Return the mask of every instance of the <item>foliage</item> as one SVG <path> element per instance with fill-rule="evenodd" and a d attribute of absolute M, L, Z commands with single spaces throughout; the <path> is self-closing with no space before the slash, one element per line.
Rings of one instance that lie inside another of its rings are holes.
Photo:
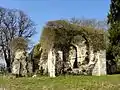
<path fill-rule="evenodd" d="M 88 41 L 89 45 L 93 47 L 95 51 L 102 50 L 100 49 L 105 49 L 104 31 L 103 30 L 99 30 L 91 27 L 84 26 L 80 26 L 73 23 L 67 22 L 69 21 L 62 20 L 59 20 L 55 21 L 49 21 L 44 29 L 41 37 L 40 44 L 41 42 L 41 47 L 46 50 L 49 50 L 51 47 L 64 50 L 68 49 L 68 48 L 71 44 L 74 40 L 75 41 L 74 37 L 79 35 L 83 37 Z M 78 40 L 77 38 L 76 42 Z"/>
<path fill-rule="evenodd" d="M 54 78 L 47 77 L 45 76 L 26 78 L 27 77 L 17 78 L 11 78 L 8 76 L 3 76 L 5 77 L 1 76 L 0 78 L 0 82 L 1 88 L 4 88 L 10 90 L 8 89 L 15 90 L 119 90 L 120 86 L 120 75 L 108 75 L 106 76 L 62 76 Z"/>
<path fill-rule="evenodd" d="M 6 65 L 1 63 L 0 66 L 0 74 L 2 74 L 3 75 L 7 73 L 6 71 L 7 71 L 5 66 Z"/>
<path fill-rule="evenodd" d="M 76 24 L 80 26 L 89 27 L 97 29 L 107 30 L 108 29 L 107 20 L 97 20 L 93 18 L 94 19 L 81 18 L 76 18 L 75 17 L 71 18 L 70 20 L 67 20 L 71 23 Z"/>
<path fill-rule="evenodd" d="M 35 45 L 33 49 L 33 58 L 39 58 L 40 60 L 40 53 L 41 55 L 40 47 L 41 47 L 40 43 L 39 43 Z"/>
<path fill-rule="evenodd" d="M 108 23 L 110 26 L 109 31 L 108 29 L 109 35 L 109 42 L 110 40 L 109 48 L 107 52 L 107 59 L 111 59 L 115 61 L 117 62 L 115 63 L 118 63 L 120 59 L 117 57 L 120 57 L 120 1 L 118 0 L 111 0 L 110 9 L 109 13 L 108 14 Z M 120 66 L 120 65 L 118 66 L 119 68 Z"/>
<path fill-rule="evenodd" d="M 18 49 L 21 50 L 27 50 L 28 48 L 28 42 L 22 37 L 17 37 L 19 38 L 15 38 L 11 41 L 10 45 L 12 52 L 16 52 Z"/>
<path fill-rule="evenodd" d="M 33 72 L 37 72 L 38 68 L 39 70 L 39 64 L 38 66 L 39 63 L 42 51 L 41 49 L 40 51 L 41 45 L 40 43 L 39 43 L 35 45 L 31 53 L 32 54 L 32 58 L 31 58 L 33 62 Z"/>

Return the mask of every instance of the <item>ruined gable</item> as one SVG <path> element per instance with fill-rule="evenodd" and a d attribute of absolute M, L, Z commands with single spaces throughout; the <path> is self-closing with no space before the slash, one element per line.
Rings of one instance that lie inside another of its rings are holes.
<path fill-rule="evenodd" d="M 44 60 L 47 61 L 49 61 L 44 63 L 47 66 L 45 67 L 48 71 L 48 73 L 51 77 L 52 74 L 53 78 L 56 74 L 58 75 L 66 73 L 73 74 L 93 75 L 105 75 L 106 73 L 106 54 L 105 50 L 104 32 L 91 28 L 81 27 L 68 23 L 64 21 L 60 21 L 56 22 L 53 22 L 50 24 L 45 28 L 46 32 L 49 32 L 49 34 L 45 33 L 45 30 L 41 39 L 42 39 L 41 46 L 43 49 L 43 53 L 45 49 L 48 52 L 46 53 L 48 56 L 49 57 Z M 50 56 L 48 53 L 52 53 Z M 50 39 L 48 40 L 48 36 Z M 52 36 L 52 38 L 51 38 L 51 34 Z M 49 44 L 48 42 L 49 42 L 51 43 Z M 39 65 L 42 66 L 42 65 L 43 64 Z M 54 34 L 53 36 L 52 34 Z M 54 60 L 54 64 L 53 62 Z M 54 76 L 53 74 L 54 72 Z M 44 41 L 46 42 L 43 42 Z M 46 46 L 48 47 L 45 47 Z M 43 66 L 44 68 L 44 65 Z"/>

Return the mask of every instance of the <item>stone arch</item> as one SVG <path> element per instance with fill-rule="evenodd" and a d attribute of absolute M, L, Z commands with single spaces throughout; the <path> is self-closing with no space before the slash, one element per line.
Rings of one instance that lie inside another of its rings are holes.
<path fill-rule="evenodd" d="M 78 63 L 77 56 L 78 58 L 77 53 L 77 45 L 71 44 L 70 47 L 69 53 L 69 57 L 72 69 L 73 68 L 78 68 Z"/>
<path fill-rule="evenodd" d="M 88 64 L 88 63 L 90 60 L 90 54 L 89 56 L 90 52 L 90 45 L 89 40 L 90 42 L 89 38 L 86 33 L 81 33 L 81 35 L 78 35 L 74 37 L 74 40 L 76 40 L 72 42 L 72 46 L 73 44 L 77 49 L 77 57 L 79 64 Z"/>

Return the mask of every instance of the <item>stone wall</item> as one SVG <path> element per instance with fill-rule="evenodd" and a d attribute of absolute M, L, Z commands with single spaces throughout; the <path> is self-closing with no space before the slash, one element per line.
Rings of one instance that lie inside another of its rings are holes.
<path fill-rule="evenodd" d="M 50 77 L 55 77 L 55 65 L 56 59 L 56 55 L 54 51 L 55 50 L 50 50 L 48 53 L 48 63 L 47 61 L 48 69 L 48 73 Z"/>
<path fill-rule="evenodd" d="M 79 66 L 80 64 L 79 69 L 79 71 L 82 72 L 85 68 L 86 70 L 85 74 L 100 75 L 98 76 L 102 75 L 106 75 L 106 71 L 107 73 L 106 68 L 106 51 L 104 50 L 97 51 L 97 53 L 93 52 L 93 49 L 90 45 L 89 48 L 87 44 L 86 46 L 86 41 L 81 41 L 83 42 L 78 42 L 75 44 L 74 42 L 74 46 L 78 47 L 77 48 L 77 60 L 79 64 L 80 62 Z"/>
<path fill-rule="evenodd" d="M 94 68 L 92 72 L 92 75 L 98 75 L 98 76 L 102 75 L 106 75 L 107 74 L 106 70 L 107 72 L 106 67 L 106 51 L 104 49 L 103 51 L 97 52 L 97 53 L 96 57 L 97 61 Z"/>
<path fill-rule="evenodd" d="M 74 67 L 75 60 L 77 57 L 76 58 L 76 53 L 77 53 L 74 47 L 72 45 L 70 48 L 69 54 L 69 58 L 71 69 L 75 68 Z"/>
<path fill-rule="evenodd" d="M 42 52 L 41 55 L 38 65 L 39 65 L 39 69 L 40 73 L 44 75 L 48 73 L 48 53 Z M 36 73 L 37 73 L 37 72 L 36 71 Z"/>
<path fill-rule="evenodd" d="M 26 76 L 27 74 L 27 67 L 26 69 L 27 65 L 26 59 L 27 57 L 25 53 L 27 53 L 23 50 L 17 50 L 15 53 L 15 57 L 13 62 L 12 65 L 12 74 L 23 76 Z"/>
<path fill-rule="evenodd" d="M 59 50 L 59 51 L 56 52 L 56 58 L 55 69 L 56 75 L 61 75 L 63 70 L 63 52 Z"/>
<path fill-rule="evenodd" d="M 80 63 L 82 64 L 78 64 L 79 65 L 78 68 L 73 68 L 73 66 L 75 62 L 76 55 L 75 54 L 75 50 L 72 48 L 69 53 L 70 54 L 69 57 L 70 62 L 69 60 L 69 62 L 70 66 L 69 64 L 67 68 L 71 67 L 72 73 L 78 74 L 91 75 L 95 75 L 99 76 L 102 75 L 106 75 L 106 59 L 105 55 L 106 57 L 105 53 L 106 54 L 105 50 L 94 53 L 93 54 L 93 50 L 90 51 L 90 55 L 89 56 L 90 58 L 89 63 L 84 64 Z M 55 57 L 56 55 L 57 54 L 52 51 L 50 51 L 48 55 L 48 63 L 47 61 L 48 67 L 48 73 L 50 76 L 51 77 L 55 77 L 56 69 L 56 68 L 59 68 L 59 69 L 56 70 L 58 70 L 61 68 L 63 68 L 62 65 L 64 64 L 58 64 L 57 63 L 56 57 Z M 58 51 L 60 52 L 58 57 L 60 58 L 59 61 L 63 61 L 62 58 L 63 60 L 63 55 L 62 51 Z M 85 59 L 83 59 L 82 61 L 83 63 Z M 57 67 L 55 65 L 57 64 Z M 60 65 L 61 65 L 61 67 L 59 66 Z M 81 53 L 80 51 L 79 53 Z M 79 61 L 77 62 L 79 63 Z M 65 69 L 65 66 L 64 68 Z"/>
<path fill-rule="evenodd" d="M 105 50 L 101 50 L 96 52 L 93 52 L 93 48 L 87 44 L 87 40 L 86 42 L 84 38 L 83 41 L 74 43 L 71 44 L 70 49 L 68 53 L 68 56 L 66 63 L 63 59 L 63 51 L 58 51 L 54 49 L 55 50 L 51 49 L 48 53 L 48 58 L 46 60 L 48 62 L 44 62 L 45 61 L 44 60 L 40 60 L 40 62 L 43 62 L 45 63 L 40 63 L 40 67 L 41 65 L 44 69 L 48 70 L 48 73 L 50 77 L 55 77 L 55 74 L 58 73 L 63 73 L 62 71 L 70 72 L 68 71 L 71 70 L 70 73 L 80 74 L 89 75 L 98 75 L 98 76 L 102 75 L 106 75 L 106 52 Z M 75 62 L 77 66 L 75 67 L 74 68 Z M 62 70 L 63 69 L 65 70 Z"/>

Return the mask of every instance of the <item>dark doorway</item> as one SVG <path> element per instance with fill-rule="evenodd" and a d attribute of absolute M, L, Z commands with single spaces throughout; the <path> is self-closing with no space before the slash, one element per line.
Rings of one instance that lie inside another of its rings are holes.
<path fill-rule="evenodd" d="M 71 46 L 74 51 L 73 50 L 74 56 L 73 54 L 74 58 L 72 59 L 74 59 L 73 68 L 78 68 L 78 64 L 77 57 L 77 47 L 76 47 L 73 45 L 71 45 Z"/>

